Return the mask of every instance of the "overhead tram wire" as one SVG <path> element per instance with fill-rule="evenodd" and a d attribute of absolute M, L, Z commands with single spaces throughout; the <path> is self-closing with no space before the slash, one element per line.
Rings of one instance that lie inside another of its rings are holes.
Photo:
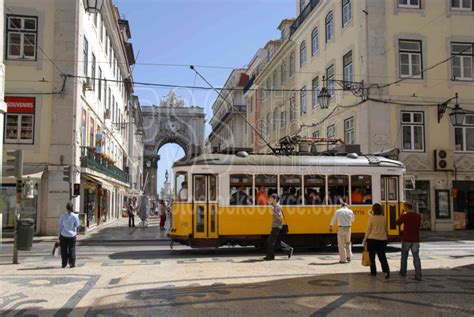
<path fill-rule="evenodd" d="M 274 155 L 278 155 L 277 151 L 276 151 L 254 126 L 248 121 L 247 117 L 243 115 L 239 112 L 236 112 L 252 129 L 256 134 L 265 144 L 273 153 Z M 190 69 L 194 71 L 198 76 L 212 88 L 218 95 L 220 97 L 230 105 L 232 110 L 235 109 L 233 105 L 226 97 L 222 95 L 222 90 L 220 91 L 213 86 L 206 78 L 197 71 L 193 65 L 190 65 Z"/>

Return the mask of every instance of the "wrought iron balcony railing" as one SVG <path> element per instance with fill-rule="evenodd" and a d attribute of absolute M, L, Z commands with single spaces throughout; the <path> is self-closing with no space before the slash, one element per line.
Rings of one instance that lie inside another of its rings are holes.
<path fill-rule="evenodd" d="M 293 23 L 290 29 L 290 33 L 292 34 L 302 25 L 305 20 L 310 14 L 319 4 L 322 0 L 310 0 L 310 1 L 303 10 L 297 18 Z"/>
<path fill-rule="evenodd" d="M 81 147 L 81 157 L 80 159 L 81 163 L 81 167 L 89 168 L 97 172 L 102 173 L 106 175 L 124 183 L 128 183 L 128 174 L 117 167 L 106 159 L 101 157 L 98 153 L 95 153 L 95 148 L 85 147 Z"/>

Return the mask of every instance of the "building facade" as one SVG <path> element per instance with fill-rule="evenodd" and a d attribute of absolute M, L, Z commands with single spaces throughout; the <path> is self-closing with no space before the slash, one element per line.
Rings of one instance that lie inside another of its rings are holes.
<path fill-rule="evenodd" d="M 34 2 L 22 0 L 7 0 L 5 4 L 5 39 L 6 47 L 5 58 L 7 82 L 6 91 L 7 112 L 5 122 L 5 149 L 24 149 L 24 178 L 36 181 L 37 194 L 35 198 L 23 201 L 22 213 L 35 220 L 37 233 L 52 235 L 57 233 L 57 222 L 72 194 L 80 194 L 71 199 L 85 228 L 91 228 L 121 216 L 123 203 L 129 189 L 128 166 L 128 146 L 130 105 L 129 98 L 133 91 L 130 67 L 134 62 L 127 21 L 120 19 L 119 11 L 110 0 L 105 2 L 99 14 L 91 14 L 85 11 L 82 1 L 71 0 Z M 2 178 L 2 196 L 4 200 L 4 227 L 11 227 L 13 222 L 11 208 L 14 208 L 14 179 Z M 71 168 L 69 176 L 75 190 L 63 179 Z"/>
<path fill-rule="evenodd" d="M 474 227 L 474 186 L 472 169 L 474 162 L 473 116 L 467 113 L 462 126 L 453 126 L 448 117 L 450 110 L 438 121 L 438 105 L 452 98 L 448 106 L 452 108 L 457 100 L 453 98 L 457 92 L 459 105 L 466 110 L 474 110 L 473 67 L 473 1 L 424 0 L 306 1 L 296 1 L 297 17 L 289 28 L 290 57 L 286 57 L 282 48 L 266 63 L 255 81 L 271 95 L 278 95 L 288 90 L 290 96 L 282 101 L 292 113 L 290 121 L 278 115 L 278 101 L 260 103 L 258 120 L 267 124 L 262 130 L 273 145 L 282 136 L 298 134 L 304 137 L 327 138 L 340 138 L 347 144 L 360 144 L 362 153 L 376 153 L 394 149 L 407 167 L 405 199 L 414 203 L 415 209 L 423 215 L 422 228 L 440 231 Z M 284 71 L 278 72 L 278 66 L 286 62 L 293 64 L 294 79 L 279 87 L 273 85 L 277 77 L 286 78 Z M 326 88 L 331 96 L 328 108 L 321 107 L 318 96 L 322 88 Z M 266 151 L 261 143 L 255 148 Z"/>
<path fill-rule="evenodd" d="M 246 148 L 248 139 L 247 136 L 248 126 L 245 121 L 247 113 L 247 106 L 243 94 L 243 87 L 248 83 L 248 76 L 245 69 L 235 69 L 230 74 L 224 86 L 220 96 L 217 97 L 212 107 L 213 115 L 210 121 L 212 131 L 208 138 L 212 151 L 220 151 L 228 149 Z"/>

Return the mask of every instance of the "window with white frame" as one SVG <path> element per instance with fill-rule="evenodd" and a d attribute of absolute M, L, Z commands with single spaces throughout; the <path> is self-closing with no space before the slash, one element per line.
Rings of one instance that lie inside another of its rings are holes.
<path fill-rule="evenodd" d="M 453 10 L 472 11 L 473 9 L 473 0 L 450 0 L 451 4 L 451 9 Z"/>
<path fill-rule="evenodd" d="M 351 82 L 353 82 L 353 68 L 352 55 L 352 51 L 351 51 L 344 55 L 343 60 L 343 78 L 346 87 L 350 87 L 351 86 Z"/>
<path fill-rule="evenodd" d="M 91 72 L 92 86 L 94 91 L 95 89 L 95 85 L 96 79 L 95 81 L 96 75 L 96 58 L 94 54 L 95 53 L 92 53 L 91 68 Z"/>
<path fill-rule="evenodd" d="M 459 127 L 455 127 L 455 150 L 461 152 L 474 152 L 474 115 L 470 114 L 466 114 L 463 125 Z"/>
<path fill-rule="evenodd" d="M 354 117 L 352 117 L 345 120 L 344 121 L 344 140 L 345 144 L 355 144 L 355 122 Z"/>
<path fill-rule="evenodd" d="M 317 107 L 318 103 L 318 96 L 320 91 L 319 86 L 319 76 L 317 76 L 313 78 L 312 83 L 312 105 L 313 109 Z"/>
<path fill-rule="evenodd" d="M 284 109 L 282 112 L 281 110 L 280 123 L 281 128 L 285 128 L 286 126 L 286 112 Z"/>
<path fill-rule="evenodd" d="M 278 128 L 278 112 L 276 109 L 273 113 L 273 125 L 272 123 L 273 128 L 273 132 L 276 132 Z"/>
<path fill-rule="evenodd" d="M 84 76 L 88 77 L 88 41 L 86 37 L 84 37 L 83 42 L 83 70 Z"/>
<path fill-rule="evenodd" d="M 326 71 L 327 89 L 329 94 L 331 97 L 335 95 L 335 81 L 334 83 L 335 77 L 335 68 L 334 64 L 330 66 L 326 69 Z"/>
<path fill-rule="evenodd" d="M 403 111 L 401 114 L 402 143 L 402 149 L 405 151 L 415 151 L 424 152 L 424 112 L 407 112 Z"/>
<path fill-rule="evenodd" d="M 284 85 L 286 81 L 286 64 L 287 63 L 283 62 L 280 67 L 280 81 L 281 85 Z"/>
<path fill-rule="evenodd" d="M 314 56 L 319 50 L 319 32 L 318 27 L 317 27 L 313 29 L 312 34 L 311 42 L 312 52 L 312 56 Z"/>
<path fill-rule="evenodd" d="M 102 97 L 102 70 L 100 66 L 98 69 L 98 100 L 101 101 Z"/>
<path fill-rule="evenodd" d="M 304 86 L 300 91 L 300 116 L 301 116 L 307 112 L 306 95 L 306 86 Z"/>
<path fill-rule="evenodd" d="M 307 57 L 306 47 L 306 43 L 307 42 L 303 41 L 302 42 L 300 45 L 300 67 L 301 67 L 306 63 Z"/>
<path fill-rule="evenodd" d="M 336 128 L 335 124 L 328 126 L 327 129 L 326 135 L 328 139 L 335 139 L 336 137 Z"/>
<path fill-rule="evenodd" d="M 422 78 L 422 52 L 421 41 L 413 40 L 399 40 L 399 49 L 400 71 L 400 77 L 405 78 L 405 77 L 418 78 Z"/>
<path fill-rule="evenodd" d="M 474 52 L 472 43 L 451 43 L 452 59 L 452 72 L 453 80 L 473 80 L 473 52 Z"/>
<path fill-rule="evenodd" d="M 351 0 L 343 0 L 342 3 L 342 24 L 344 28 L 351 20 L 352 18 L 352 7 Z"/>
<path fill-rule="evenodd" d="M 296 97 L 292 96 L 290 98 L 290 120 L 292 123 L 295 119 L 296 121 L 296 107 L 295 98 Z"/>
<path fill-rule="evenodd" d="M 294 51 L 292 52 L 291 53 L 289 59 L 289 77 L 292 77 L 294 75 L 295 71 L 295 55 Z"/>
<path fill-rule="evenodd" d="M 403 8 L 419 9 L 421 7 L 420 0 L 398 0 L 398 7 Z"/>
<path fill-rule="evenodd" d="M 325 19 L 326 31 L 326 42 L 330 41 L 331 40 L 334 38 L 334 18 L 333 13 L 331 10 L 327 15 Z"/>
<path fill-rule="evenodd" d="M 38 25 L 38 17 L 26 16 L 7 15 L 7 30 L 6 35 L 7 55 L 7 59 L 26 60 L 36 60 Z"/>

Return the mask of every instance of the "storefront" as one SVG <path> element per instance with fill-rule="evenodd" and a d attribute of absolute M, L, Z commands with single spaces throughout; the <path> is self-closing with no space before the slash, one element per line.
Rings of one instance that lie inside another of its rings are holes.
<path fill-rule="evenodd" d="M 451 195 L 453 198 L 453 207 L 454 229 L 474 229 L 474 181 L 453 181 L 453 189 Z"/>
<path fill-rule="evenodd" d="M 406 200 L 412 204 L 415 211 L 422 216 L 421 229 L 426 230 L 431 230 L 431 199 L 430 192 L 431 188 L 430 185 L 430 181 L 420 180 L 414 182 L 415 186 L 410 190 L 406 190 Z"/>

